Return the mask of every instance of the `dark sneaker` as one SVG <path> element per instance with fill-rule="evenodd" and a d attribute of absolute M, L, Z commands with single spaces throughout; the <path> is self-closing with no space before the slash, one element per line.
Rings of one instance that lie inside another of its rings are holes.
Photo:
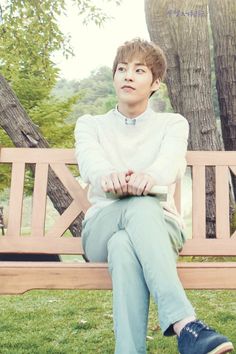
<path fill-rule="evenodd" d="M 232 343 L 228 339 L 228 338 L 218 333 L 213 329 L 209 327 L 200 320 L 196 320 L 187 324 L 181 331 L 178 340 L 178 349 L 181 354 L 220 354 L 227 353 L 231 352 L 234 348 Z"/>

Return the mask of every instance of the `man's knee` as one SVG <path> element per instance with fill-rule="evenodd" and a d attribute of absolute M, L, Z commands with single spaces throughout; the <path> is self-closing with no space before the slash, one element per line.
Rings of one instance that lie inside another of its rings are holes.
<path fill-rule="evenodd" d="M 118 264 L 116 265 L 127 267 L 127 265 L 130 261 L 132 257 L 131 258 L 131 254 L 133 251 L 131 242 L 125 230 L 121 230 L 113 235 L 108 242 L 107 249 L 108 247 L 108 263 L 111 265 Z"/>
<path fill-rule="evenodd" d="M 148 216 L 156 215 L 154 216 L 160 215 L 164 217 L 163 209 L 158 198 L 150 196 L 142 196 L 138 197 L 134 197 L 130 199 L 128 205 L 127 203 L 126 217 L 130 218 L 133 217 L 140 220 L 144 218 L 145 219 L 150 217 Z"/>
<path fill-rule="evenodd" d="M 108 253 L 114 255 L 114 256 L 119 255 L 126 249 L 129 248 L 129 243 L 128 236 L 124 230 L 121 230 L 117 232 L 109 239 L 107 246 L 108 250 Z"/>

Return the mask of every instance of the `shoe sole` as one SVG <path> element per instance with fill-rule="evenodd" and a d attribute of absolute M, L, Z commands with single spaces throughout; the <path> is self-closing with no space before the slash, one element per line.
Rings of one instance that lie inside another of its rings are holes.
<path fill-rule="evenodd" d="M 225 343 L 224 343 L 220 345 L 213 350 L 207 353 L 208 354 L 223 354 L 232 352 L 234 349 L 233 344 L 231 342 L 227 342 Z"/>

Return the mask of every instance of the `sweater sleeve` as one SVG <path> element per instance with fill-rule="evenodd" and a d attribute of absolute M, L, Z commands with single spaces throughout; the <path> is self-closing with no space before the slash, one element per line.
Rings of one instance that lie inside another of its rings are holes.
<path fill-rule="evenodd" d="M 106 158 L 103 150 L 99 142 L 98 138 L 95 118 L 89 115 L 84 115 L 78 119 L 76 125 L 74 135 L 75 133 L 75 153 L 76 157 L 79 167 L 80 174 L 82 178 L 85 182 L 90 184 L 101 192 L 101 178 L 102 176 L 116 171 L 114 168 L 109 162 Z"/>
<path fill-rule="evenodd" d="M 161 144 L 161 147 L 157 157 L 154 163 L 153 163 L 145 169 L 145 173 L 150 174 L 155 180 L 158 185 L 169 185 L 176 182 L 176 180 L 184 175 L 187 165 L 185 156 L 187 151 L 189 130 L 189 125 L 186 119 L 182 115 L 176 115 L 176 120 L 172 122 L 167 126 L 167 130 Z"/>

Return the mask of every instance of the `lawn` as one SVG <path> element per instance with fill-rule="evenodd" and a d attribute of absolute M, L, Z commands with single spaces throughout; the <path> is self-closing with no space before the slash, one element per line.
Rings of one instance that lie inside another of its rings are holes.
<path fill-rule="evenodd" d="M 110 354 L 114 353 L 114 345 L 112 315 L 112 291 L 90 291 L 53 290 L 49 291 L 32 291 L 23 295 L 13 296 L 0 296 L 0 354 L 73 354 L 77 353 L 86 354 L 93 353 Z M 199 316 L 216 329 L 228 335 L 236 347 L 236 291 L 194 291 L 187 292 Z M 163 338 L 158 325 L 156 306 L 151 298 L 149 318 L 147 346 L 147 352 L 151 354 L 178 354 L 175 338 Z"/>

